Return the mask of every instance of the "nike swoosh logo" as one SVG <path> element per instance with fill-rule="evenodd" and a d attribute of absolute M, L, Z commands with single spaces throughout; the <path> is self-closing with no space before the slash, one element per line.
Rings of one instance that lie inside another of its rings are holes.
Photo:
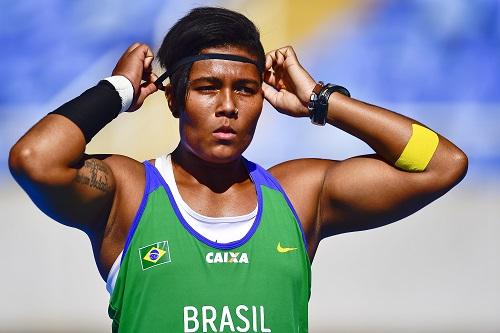
<path fill-rule="evenodd" d="M 277 246 L 277 251 L 280 253 L 286 253 L 292 251 L 297 250 L 297 248 L 283 247 L 281 246 L 280 241 Z"/>

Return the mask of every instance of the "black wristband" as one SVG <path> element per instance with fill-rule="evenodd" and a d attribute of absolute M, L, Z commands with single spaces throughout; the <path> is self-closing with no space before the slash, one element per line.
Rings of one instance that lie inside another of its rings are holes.
<path fill-rule="evenodd" d="M 323 126 L 326 124 L 326 120 L 328 111 L 328 103 L 330 95 L 334 92 L 340 93 L 350 98 L 350 92 L 345 88 L 341 86 L 332 84 L 329 83 L 323 87 L 318 95 L 314 110 L 311 113 L 310 119 L 313 124 Z"/>
<path fill-rule="evenodd" d="M 120 95 L 111 83 L 103 79 L 95 86 L 87 90 L 79 96 L 61 106 L 48 114 L 58 114 L 66 117 L 78 126 L 83 133 L 87 143 L 107 124 L 117 117 L 122 107 Z"/>

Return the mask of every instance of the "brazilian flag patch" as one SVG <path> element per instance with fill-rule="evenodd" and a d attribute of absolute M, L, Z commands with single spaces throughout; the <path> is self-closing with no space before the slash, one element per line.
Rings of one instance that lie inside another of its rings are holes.
<path fill-rule="evenodd" d="M 163 264 L 171 262 L 170 253 L 169 248 L 168 241 L 162 241 L 140 248 L 139 251 L 139 255 L 141 262 L 142 269 L 144 270 Z"/>

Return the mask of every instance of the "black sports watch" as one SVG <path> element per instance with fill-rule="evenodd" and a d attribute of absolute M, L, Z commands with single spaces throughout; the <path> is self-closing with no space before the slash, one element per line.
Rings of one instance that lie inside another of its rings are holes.
<path fill-rule="evenodd" d="M 350 92 L 344 87 L 338 85 L 330 84 L 330 83 L 323 86 L 320 93 L 318 95 L 317 100 L 314 104 L 315 107 L 310 111 L 310 118 L 312 123 L 316 125 L 323 126 L 326 124 L 327 113 L 328 109 L 328 101 L 330 96 L 333 92 L 337 92 L 342 94 L 348 97 L 351 97 Z"/>

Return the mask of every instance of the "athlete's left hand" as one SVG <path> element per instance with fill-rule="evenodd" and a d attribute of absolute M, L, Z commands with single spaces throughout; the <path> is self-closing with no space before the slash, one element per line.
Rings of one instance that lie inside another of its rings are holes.
<path fill-rule="evenodd" d="M 308 117 L 307 103 L 316 84 L 314 80 L 305 69 L 301 66 L 293 49 L 290 45 L 266 53 L 266 61 L 265 66 L 266 70 L 262 87 L 266 100 L 275 108 L 280 112 L 295 117 Z"/>

